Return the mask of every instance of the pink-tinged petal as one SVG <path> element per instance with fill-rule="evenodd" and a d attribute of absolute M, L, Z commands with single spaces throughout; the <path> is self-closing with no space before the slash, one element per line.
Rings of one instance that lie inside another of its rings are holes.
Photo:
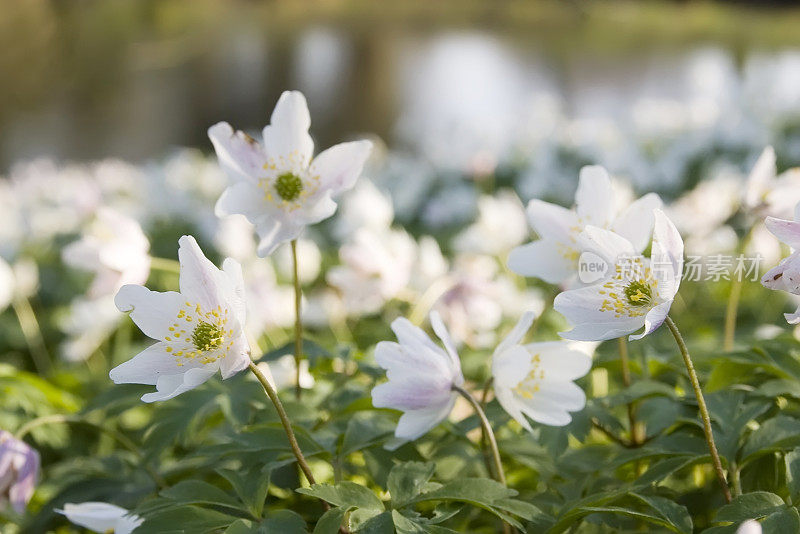
<path fill-rule="evenodd" d="M 669 312 L 672 303 L 671 299 L 652 308 L 645 316 L 644 329 L 642 333 L 635 335 L 630 335 L 629 340 L 633 341 L 638 340 L 653 332 L 661 326 L 665 320 Z"/>
<path fill-rule="evenodd" d="M 425 434 L 447 418 L 450 413 L 455 402 L 455 395 L 451 395 L 449 402 L 440 405 L 422 409 L 408 411 L 401 416 L 394 434 L 398 438 L 409 440 L 414 440 Z"/>
<path fill-rule="evenodd" d="M 603 341 L 622 337 L 642 328 L 645 320 L 643 315 L 642 317 L 624 318 L 609 322 L 584 323 L 575 325 L 572 330 L 558 333 L 562 338 L 578 341 Z"/>
<path fill-rule="evenodd" d="M 250 362 L 250 350 L 248 341 L 245 335 L 241 334 L 235 340 L 231 348 L 227 350 L 227 354 L 219 360 L 219 366 L 221 374 L 223 380 L 229 378 L 234 375 L 247 368 Z"/>
<path fill-rule="evenodd" d="M 498 345 L 494 352 L 495 355 L 500 354 L 514 346 L 519 344 L 525 334 L 531 327 L 535 318 L 535 314 L 532 312 L 525 312 L 514 327 Z"/>
<path fill-rule="evenodd" d="M 749 208 L 757 207 L 764 199 L 770 181 L 774 179 L 776 174 L 776 157 L 774 149 L 768 145 L 762 152 L 755 164 L 747 180 L 745 192 L 745 203 Z"/>
<path fill-rule="evenodd" d="M 233 182 L 243 181 L 250 182 L 256 181 L 265 173 L 264 166 L 268 161 L 261 147 L 254 139 L 240 131 L 235 131 L 227 122 L 220 122 L 209 128 L 208 135 L 213 145 L 220 164 L 222 168 Z"/>
<path fill-rule="evenodd" d="M 591 252 L 595 254 L 608 263 L 610 271 L 613 275 L 613 267 L 618 261 L 635 257 L 637 253 L 630 241 L 612 231 L 590 225 L 585 227 L 584 231 L 578 236 L 578 246 L 581 250 Z"/>
<path fill-rule="evenodd" d="M 147 403 L 171 399 L 180 394 L 195 388 L 208 380 L 216 371 L 216 367 L 210 366 L 204 366 L 190 369 L 184 373 L 175 375 L 161 375 L 156 384 L 157 391 L 152 393 L 148 393 L 142 396 L 141 400 Z"/>
<path fill-rule="evenodd" d="M 649 193 L 629 205 L 616 219 L 611 229 L 632 243 L 636 251 L 641 253 L 646 248 L 650 241 L 652 234 L 654 223 L 654 218 L 653 211 L 656 209 L 661 209 L 663 205 L 661 198 L 656 193 Z"/>
<path fill-rule="evenodd" d="M 179 311 L 185 299 L 178 292 L 154 292 L 142 286 L 129 284 L 121 287 L 114 299 L 115 304 L 121 312 L 129 313 L 130 317 L 145 335 L 153 339 L 162 340 L 170 334 L 169 328 L 176 320 Z"/>
<path fill-rule="evenodd" d="M 313 155 L 314 143 L 308 132 L 310 125 L 310 116 L 305 97 L 299 91 L 285 91 L 281 96 L 271 116 L 271 123 L 263 129 L 263 135 L 264 147 L 271 164 L 275 165 L 280 170 L 289 170 L 299 175 L 301 171 L 307 168 Z"/>
<path fill-rule="evenodd" d="M 391 324 L 391 328 L 397 337 L 399 344 L 408 346 L 410 351 L 417 350 L 421 352 L 427 350 L 439 353 L 445 358 L 449 358 L 443 350 L 432 341 L 425 331 L 414 325 L 406 319 L 401 317 L 394 320 Z"/>
<path fill-rule="evenodd" d="M 800 248 L 800 222 L 793 221 L 771 217 L 766 217 L 765 224 L 768 230 L 781 241 L 796 250 Z"/>
<path fill-rule="evenodd" d="M 109 376 L 115 384 L 124 384 L 128 383 L 137 384 L 156 385 L 161 376 L 168 375 L 181 374 L 190 369 L 204 366 L 195 359 L 178 358 L 175 353 L 181 351 L 185 353 L 193 351 L 194 347 L 190 344 L 184 343 L 174 343 L 160 342 L 150 346 L 131 359 L 110 370 Z M 169 347 L 173 349 L 169 352 L 165 349 Z"/>
<path fill-rule="evenodd" d="M 273 252 L 282 244 L 290 241 L 299 238 L 305 229 L 305 225 L 296 223 L 283 216 L 265 216 L 254 222 L 259 239 L 257 250 L 258 257 L 267 257 Z"/>
<path fill-rule="evenodd" d="M 580 172 L 578 188 L 576 192 L 576 211 L 582 223 L 602 227 L 607 227 L 612 223 L 614 214 L 614 199 L 613 190 L 610 178 L 606 170 L 599 166 L 584 166 Z"/>
<path fill-rule="evenodd" d="M 781 261 L 780 264 L 769 271 L 762 277 L 761 284 L 770 289 L 786 291 L 793 294 L 800 294 L 800 253 L 796 252 Z"/>
<path fill-rule="evenodd" d="M 441 318 L 440 314 L 436 311 L 430 312 L 430 320 L 433 330 L 442 342 L 450 359 L 452 372 L 456 375 L 456 385 L 463 385 L 463 378 L 461 372 L 460 360 L 454 344 Z"/>
<path fill-rule="evenodd" d="M 318 185 L 321 191 L 330 191 L 334 197 L 343 191 L 351 189 L 360 175 L 372 149 L 372 142 L 363 140 L 338 144 L 322 152 L 314 159 L 309 168 L 309 175 L 319 179 Z"/>
<path fill-rule="evenodd" d="M 577 251 L 569 248 L 559 242 L 549 239 L 541 239 L 541 240 L 519 246 L 511 250 L 507 261 L 509 269 L 520 275 L 539 278 L 551 284 L 561 284 L 575 274 L 577 260 Z"/>
<path fill-rule="evenodd" d="M 390 379 L 408 376 L 415 377 L 421 373 L 431 376 L 442 376 L 447 383 L 442 382 L 446 389 L 450 389 L 453 371 L 448 358 L 438 346 L 433 349 L 422 346 L 412 346 L 386 341 L 378 342 L 375 351 L 375 358 L 378 365 L 387 370 L 387 375 Z"/>
<path fill-rule="evenodd" d="M 679 232 L 675 226 L 661 210 L 654 210 L 655 220 L 651 253 L 651 268 L 653 275 L 658 281 L 658 297 L 664 300 L 672 300 L 677 292 L 680 285 L 683 269 L 683 260 L 684 244 Z"/>
<path fill-rule="evenodd" d="M 374 388 L 371 393 L 373 405 L 378 408 L 390 408 L 404 411 L 424 409 L 433 405 L 440 405 L 451 397 L 452 393 L 449 387 L 443 387 L 424 377 L 407 377 L 403 379 L 393 379 Z"/>
<path fill-rule="evenodd" d="M 255 184 L 248 182 L 238 182 L 225 189 L 215 205 L 215 214 L 220 217 L 238 214 L 244 215 L 252 224 L 263 216 L 274 211 L 273 205 L 265 200 L 263 191 Z"/>
<path fill-rule="evenodd" d="M 579 227 L 578 215 L 573 211 L 560 206 L 542 201 L 537 199 L 532 199 L 528 204 L 526 212 L 530 225 L 542 239 L 550 239 L 565 243 L 569 243 Z"/>
<path fill-rule="evenodd" d="M 180 264 L 180 292 L 192 305 L 199 304 L 206 311 L 210 311 L 220 306 L 226 310 L 225 290 L 228 285 L 225 277 L 217 267 L 209 260 L 205 256 L 193 236 L 184 235 L 180 238 L 178 255 Z"/>
<path fill-rule="evenodd" d="M 600 286 L 590 286 L 562 292 L 554 300 L 554 309 L 560 313 L 574 326 L 572 330 L 558 333 L 564 338 L 579 341 L 601 341 L 629 334 L 644 326 L 645 316 L 635 317 L 629 317 L 625 316 L 617 317 L 615 311 L 604 309 L 603 304 L 607 296 L 598 292 L 604 288 Z"/>

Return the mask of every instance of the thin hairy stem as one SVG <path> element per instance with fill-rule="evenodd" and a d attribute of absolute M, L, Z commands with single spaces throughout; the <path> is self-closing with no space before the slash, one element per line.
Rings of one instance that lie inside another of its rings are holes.
<path fill-rule="evenodd" d="M 303 346 L 302 332 L 303 328 L 301 310 L 301 304 L 302 294 L 298 272 L 297 239 L 291 241 L 291 250 L 293 269 L 293 279 L 295 298 L 295 332 L 294 355 L 296 370 L 296 376 L 295 393 L 297 400 L 301 400 L 302 390 L 300 383 L 302 354 Z"/>
<path fill-rule="evenodd" d="M 672 333 L 683 357 L 686 368 L 695 394 L 703 424 L 706 441 L 710 452 L 714 469 L 725 498 L 726 502 L 731 502 L 731 494 L 713 436 L 710 416 L 707 408 L 699 381 L 686 345 L 677 327 L 671 317 L 667 316 L 665 322 Z"/>
<path fill-rule="evenodd" d="M 453 385 L 452 389 L 458 393 L 470 403 L 478 416 L 481 423 L 483 434 L 488 442 L 491 450 L 493 462 L 496 470 L 495 477 L 497 481 L 505 485 L 506 481 L 502 464 L 494 433 L 481 405 L 469 392 L 459 386 Z"/>

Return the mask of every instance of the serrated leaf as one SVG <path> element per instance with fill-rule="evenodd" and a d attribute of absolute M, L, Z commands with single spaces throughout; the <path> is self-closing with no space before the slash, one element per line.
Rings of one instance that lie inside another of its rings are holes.
<path fill-rule="evenodd" d="M 215 486 L 200 480 L 187 480 L 182 481 L 175 485 L 160 492 L 162 497 L 175 501 L 182 504 L 202 504 L 222 506 L 242 510 L 244 509 L 241 502 Z"/>
<path fill-rule="evenodd" d="M 358 532 L 360 534 L 394 534 L 395 530 L 391 512 L 383 512 L 369 519 L 355 528 L 354 532 Z"/>
<path fill-rule="evenodd" d="M 435 468 L 435 464 L 431 463 L 411 462 L 407 462 L 396 465 L 392 469 L 389 475 L 387 488 L 391 496 L 393 508 L 401 508 L 422 492 L 425 485 L 433 475 Z"/>
<path fill-rule="evenodd" d="M 297 492 L 319 498 L 335 506 L 347 508 L 360 508 L 383 512 L 384 506 L 382 502 L 373 491 L 361 485 L 349 481 L 345 481 L 335 485 L 321 484 L 316 484 L 308 488 L 297 488 Z"/>
<path fill-rule="evenodd" d="M 392 510 L 392 518 L 397 534 L 458 534 L 454 530 L 425 522 L 418 522 L 401 514 L 396 510 Z"/>
<path fill-rule="evenodd" d="M 270 478 L 269 473 L 264 473 L 260 468 L 251 466 L 251 468 L 247 474 L 227 469 L 217 469 L 218 473 L 230 482 L 236 493 L 254 517 L 261 517 L 270 483 Z"/>
<path fill-rule="evenodd" d="M 344 517 L 351 508 L 334 507 L 324 513 L 317 522 L 313 531 L 313 534 L 337 534 L 344 518 Z"/>
<path fill-rule="evenodd" d="M 202 534 L 214 532 L 228 527 L 240 518 L 217 511 L 190 505 L 185 505 L 178 507 L 170 507 L 146 517 L 143 524 L 136 530 L 143 533 L 152 532 L 157 532 L 161 534 Z"/>
<path fill-rule="evenodd" d="M 778 415 L 764 423 L 749 436 L 742 451 L 741 467 L 764 454 L 784 448 L 788 448 L 800 445 L 800 420 L 782 415 Z"/>
<path fill-rule="evenodd" d="M 757 519 L 773 513 L 779 508 L 784 506 L 784 501 L 777 495 L 769 492 L 761 491 L 756 492 L 747 493 L 735 498 L 732 502 L 719 509 L 714 519 L 717 522 L 733 522 L 737 523 L 749 519 Z"/>
<path fill-rule="evenodd" d="M 647 496 L 635 493 L 631 493 L 632 496 L 644 503 L 659 514 L 664 519 L 669 522 L 670 527 L 677 532 L 691 534 L 693 531 L 693 522 L 686 507 L 665 498 L 658 496 Z"/>

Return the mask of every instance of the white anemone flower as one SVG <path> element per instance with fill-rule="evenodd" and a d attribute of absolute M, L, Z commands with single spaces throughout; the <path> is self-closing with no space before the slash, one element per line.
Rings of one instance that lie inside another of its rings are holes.
<path fill-rule="evenodd" d="M 68 520 L 74 524 L 88 529 L 94 532 L 102 534 L 110 533 L 117 534 L 130 534 L 143 523 L 143 519 L 116 505 L 102 502 L 86 502 L 77 504 L 68 503 L 64 505 L 63 509 L 56 511 L 66 516 Z"/>
<path fill-rule="evenodd" d="M 120 311 L 130 312 L 130 317 L 146 335 L 158 341 L 130 360 L 111 370 L 110 377 L 116 383 L 132 383 L 154 385 L 158 391 L 143 395 L 142 400 L 148 402 L 170 399 L 203 383 L 220 369 L 223 380 L 246 368 L 250 360 L 248 344 L 243 328 L 245 321 L 244 286 L 240 264 L 231 258 L 226 259 L 220 271 L 203 254 L 193 237 L 184 235 L 179 241 L 180 281 L 180 292 L 155 292 L 138 285 L 124 285 L 116 295 L 115 302 Z"/>
<path fill-rule="evenodd" d="M 0 313 L 12 302 L 15 294 L 16 282 L 14 272 L 11 266 L 0 256 Z"/>
<path fill-rule="evenodd" d="M 662 203 L 658 195 L 651 193 L 640 198 L 621 211 L 616 210 L 613 186 L 606 170 L 599 166 L 586 166 L 581 169 L 575 200 L 576 206 L 572 210 L 536 199 L 530 201 L 527 208 L 529 223 L 539 236 L 539 240 L 514 248 L 507 259 L 509 268 L 520 275 L 540 278 L 548 283 L 561 284 L 573 278 L 577 271 L 579 258 L 582 251 L 578 239 L 579 234 L 589 225 L 613 231 L 631 242 L 636 252 L 640 253 L 646 248 L 653 225 L 653 210 L 661 207 Z"/>
<path fill-rule="evenodd" d="M 776 155 L 774 149 L 769 145 L 764 150 L 756 162 L 747 180 L 744 195 L 744 204 L 746 208 L 762 214 L 783 218 L 790 217 L 795 206 L 800 200 L 800 168 L 790 169 L 777 176 Z"/>
<path fill-rule="evenodd" d="M 655 220 L 650 261 L 639 255 L 632 243 L 614 232 L 590 226 L 580 235 L 579 242 L 584 249 L 596 255 L 596 260 L 608 267 L 606 276 L 593 285 L 563 292 L 554 299 L 554 308 L 575 326 L 571 330 L 560 334 L 567 339 L 586 341 L 600 341 L 623 336 L 644 327 L 643 333 L 629 336 L 631 340 L 640 339 L 656 330 L 665 320 L 680 284 L 683 265 L 683 242 L 676 228 L 661 210 L 654 210 Z"/>
<path fill-rule="evenodd" d="M 750 519 L 741 523 L 737 529 L 735 534 L 762 534 L 762 529 L 761 525 L 757 520 Z"/>
<path fill-rule="evenodd" d="M 452 390 L 453 386 L 462 386 L 464 382 L 458 355 L 447 331 L 438 313 L 432 311 L 430 318 L 433 329 L 444 345 L 444 350 L 434 343 L 423 330 L 413 325 L 405 318 L 397 318 L 391 326 L 398 339 L 398 343 L 385 341 L 378 343 L 375 352 L 375 358 L 378 364 L 387 371 L 388 382 L 377 386 L 372 391 L 372 400 L 375 407 L 396 409 L 405 412 L 400 418 L 395 433 L 397 440 L 410 441 L 419 438 L 448 417 L 454 405 L 457 393 Z"/>
<path fill-rule="evenodd" d="M 496 255 L 504 254 L 524 241 L 528 233 L 525 214 L 523 206 L 515 193 L 508 191 L 502 191 L 493 196 L 485 195 L 478 198 L 478 217 L 476 221 L 456 236 L 453 243 L 455 251 L 460 252 Z"/>
<path fill-rule="evenodd" d="M 261 257 L 268 255 L 281 243 L 298 238 L 305 227 L 332 216 L 337 206 L 332 198 L 353 187 L 370 153 L 372 144 L 364 140 L 339 144 L 322 152 L 312 161 L 314 144 L 309 133 L 310 117 L 305 97 L 298 91 L 286 91 L 281 96 L 271 116 L 271 124 L 263 129 L 263 146 L 241 131 L 236 131 L 225 121 L 211 127 L 208 132 L 222 167 L 232 182 L 216 203 L 216 215 L 243 214 L 255 227 L 260 239 L 258 253 Z"/>
<path fill-rule="evenodd" d="M 521 345 L 520 341 L 533 322 L 535 315 L 530 312 L 524 314 L 512 331 L 497 347 L 492 358 L 492 371 L 495 393 L 499 402 L 506 412 L 529 432 L 532 428 L 526 416 L 542 424 L 561 427 L 571 421 L 570 412 L 583 410 L 586 400 L 585 392 L 572 381 L 585 375 L 591 368 L 592 361 L 590 356 L 574 348 L 575 344 L 564 341 L 542 342 Z"/>
<path fill-rule="evenodd" d="M 767 229 L 781 241 L 789 246 L 793 251 L 791 255 L 784 259 L 775 267 L 770 270 L 762 277 L 761 282 L 764 287 L 774 290 L 782 290 L 794 295 L 800 295 L 800 205 L 798 205 L 794 221 L 767 217 L 765 223 Z M 800 307 L 793 313 L 784 315 L 789 324 L 800 324 Z"/>
<path fill-rule="evenodd" d="M 82 238 L 66 246 L 62 253 L 63 261 L 71 266 L 96 273 L 89 291 L 89 297 L 96 298 L 114 293 L 125 284 L 141 284 L 145 282 L 150 272 L 149 242 L 137 221 L 113 209 L 104 207 L 98 210 L 96 218 L 87 227 Z"/>

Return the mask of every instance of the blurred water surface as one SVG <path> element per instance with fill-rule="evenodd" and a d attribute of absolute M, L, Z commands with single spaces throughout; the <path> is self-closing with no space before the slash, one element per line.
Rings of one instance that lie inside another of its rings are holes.
<path fill-rule="evenodd" d="M 478 168 L 528 152 L 548 136 L 558 135 L 577 145 L 590 137 L 608 167 L 630 166 L 634 159 L 617 137 L 629 135 L 646 141 L 708 131 L 727 142 L 758 146 L 774 141 L 776 124 L 800 115 L 800 39 L 761 44 L 757 37 L 718 35 L 669 36 L 644 40 L 635 24 L 607 26 L 605 38 L 585 13 L 558 12 L 559 25 L 509 25 L 479 17 L 470 21 L 438 17 L 389 22 L 356 11 L 329 17 L 302 16 L 304 10 L 330 13 L 330 2 L 305 2 L 299 14 L 286 16 L 286 3 L 251 4 L 196 2 L 1 2 L 0 23 L 0 171 L 7 172 L 15 161 L 43 155 L 63 160 L 85 160 L 114 157 L 138 162 L 161 157 L 175 146 L 210 147 L 204 132 L 215 121 L 226 120 L 243 129 L 260 130 L 281 91 L 293 87 L 307 94 L 313 118 L 312 132 L 321 145 L 364 133 L 375 133 L 392 147 L 407 150 L 442 168 Z M 784 152 L 800 157 L 800 147 L 789 143 Z"/>

